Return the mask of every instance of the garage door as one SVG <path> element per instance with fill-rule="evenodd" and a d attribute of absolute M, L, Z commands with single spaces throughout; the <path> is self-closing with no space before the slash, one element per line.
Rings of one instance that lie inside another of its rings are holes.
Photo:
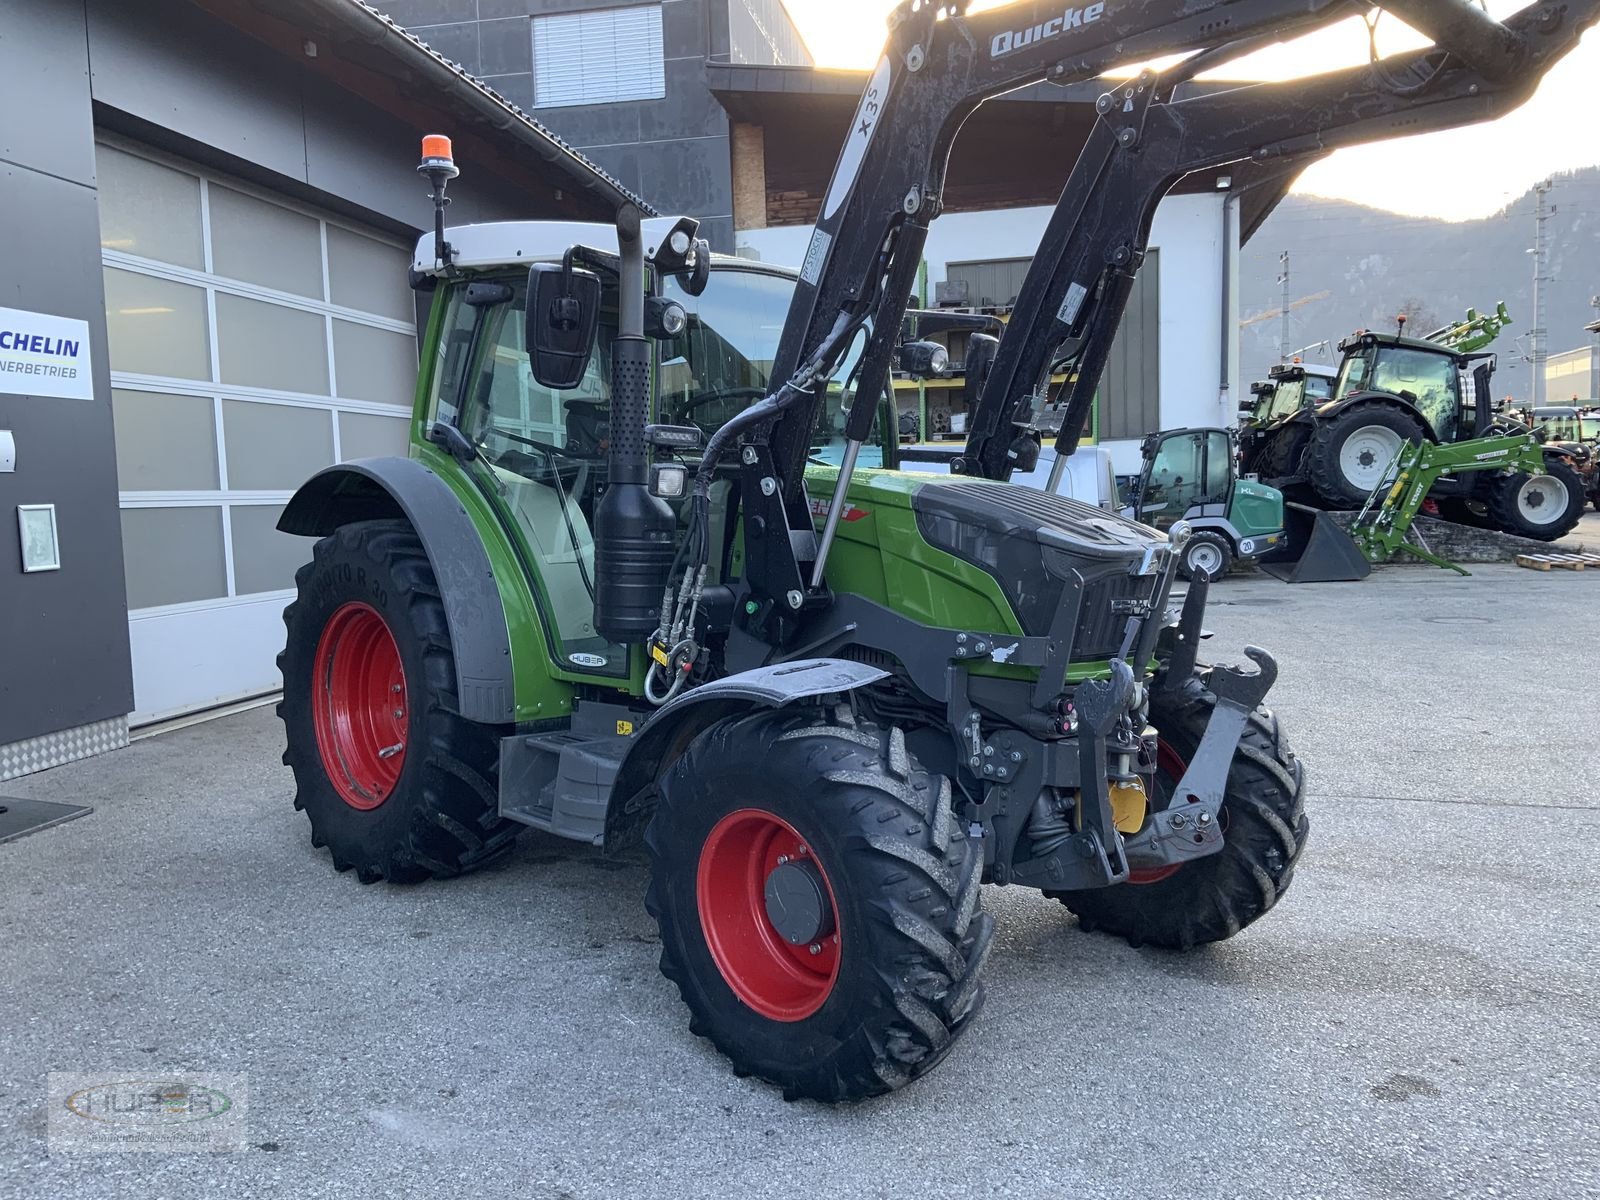
<path fill-rule="evenodd" d="M 280 684 L 274 660 L 283 643 L 282 609 L 292 596 L 294 569 L 309 557 L 310 541 L 281 534 L 273 527 L 293 490 L 314 471 L 333 462 L 404 451 L 416 360 L 414 306 L 406 282 L 408 247 L 375 231 L 130 143 L 107 138 L 97 148 L 104 274 L 137 724 L 275 690 Z"/>

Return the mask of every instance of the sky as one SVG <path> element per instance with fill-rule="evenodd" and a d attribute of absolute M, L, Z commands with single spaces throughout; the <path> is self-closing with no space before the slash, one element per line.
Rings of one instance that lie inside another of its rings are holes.
<path fill-rule="evenodd" d="M 1577 48 L 1547 74 L 1536 94 L 1522 108 L 1493 123 L 1341 150 L 1304 171 L 1294 192 L 1343 199 L 1410 215 L 1461 221 L 1490 215 L 1552 173 L 1600 164 L 1600 134 L 1595 133 L 1595 80 L 1600 77 L 1600 32 L 1592 28 Z M 875 62 L 884 39 L 884 19 L 896 0 L 783 0 L 819 66 L 866 68 Z M 1369 56 L 1367 31 L 1360 17 L 1353 18 L 1239 60 L 1222 72 L 1229 78 L 1282 79 L 1364 63 Z M 1426 44 L 1426 40 L 1386 13 L 1378 22 L 1379 53 L 1389 54 Z M 1524 6 L 1522 0 L 1489 0 L 1489 11 L 1500 18 Z M 1002 7 L 1007 0 L 979 0 L 979 7 Z"/>

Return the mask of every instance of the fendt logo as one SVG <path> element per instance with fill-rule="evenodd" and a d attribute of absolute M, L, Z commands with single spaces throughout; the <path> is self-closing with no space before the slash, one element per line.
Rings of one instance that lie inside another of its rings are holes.
<path fill-rule="evenodd" d="M 1019 31 L 1005 31 L 995 36 L 991 42 L 991 58 L 998 58 L 1023 49 L 1030 45 L 1056 37 L 1065 32 L 1099 20 L 1103 16 L 1106 6 L 1103 0 L 1081 8 L 1067 7 L 1063 15 Z"/>

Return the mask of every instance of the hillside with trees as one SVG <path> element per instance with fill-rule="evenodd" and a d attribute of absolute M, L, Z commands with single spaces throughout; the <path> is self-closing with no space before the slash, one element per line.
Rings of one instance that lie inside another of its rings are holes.
<path fill-rule="evenodd" d="M 1484 311 L 1504 299 L 1514 321 L 1494 344 L 1501 361 L 1495 391 L 1522 399 L 1529 388 L 1528 334 L 1533 325 L 1532 293 L 1535 196 L 1531 190 L 1491 217 L 1455 223 L 1403 215 L 1339 201 L 1306 196 L 1288 196 L 1241 252 L 1241 360 L 1245 382 L 1261 378 L 1278 358 L 1281 329 L 1280 253 L 1289 251 L 1289 346 L 1296 350 L 1326 339 L 1332 345 L 1358 327 L 1393 329 L 1396 313 L 1407 312 L 1410 328 L 1423 333 L 1462 316 L 1470 305 Z M 1556 176 L 1546 201 L 1554 210 L 1547 223 L 1546 350 L 1551 354 L 1580 347 L 1591 337 L 1582 327 L 1600 317 L 1590 299 L 1600 294 L 1600 167 Z M 1306 354 L 1308 360 L 1336 361 L 1333 350 Z"/>

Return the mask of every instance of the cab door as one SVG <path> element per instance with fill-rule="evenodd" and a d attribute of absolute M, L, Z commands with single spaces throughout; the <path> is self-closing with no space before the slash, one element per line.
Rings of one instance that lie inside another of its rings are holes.
<path fill-rule="evenodd" d="M 1155 436 L 1155 445 L 1147 453 L 1140 478 L 1134 519 L 1161 530 L 1167 529 L 1200 502 L 1205 493 L 1204 478 L 1207 439 L 1204 431 L 1175 431 Z"/>

